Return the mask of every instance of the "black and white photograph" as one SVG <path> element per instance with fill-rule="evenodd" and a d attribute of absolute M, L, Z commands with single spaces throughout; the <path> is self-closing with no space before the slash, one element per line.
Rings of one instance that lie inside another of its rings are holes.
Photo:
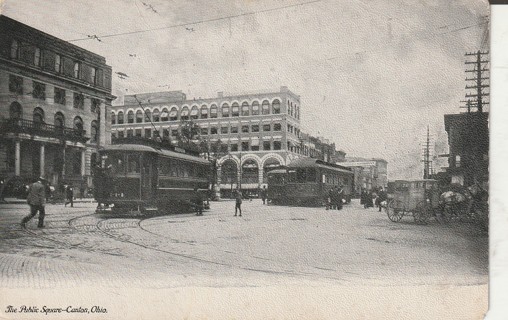
<path fill-rule="evenodd" d="M 495 99 L 490 87 L 506 88 L 507 76 L 499 75 L 500 82 L 491 81 L 497 70 L 506 72 L 508 64 L 495 62 L 492 6 L 485 0 L 191 0 L 0 0 L 0 319 L 494 319 L 492 277 L 508 267 L 507 244 L 495 242 L 505 209 L 490 180 L 492 175 L 499 197 L 504 181 L 488 167 L 495 158 L 504 170 L 505 163 L 493 151 L 490 138 L 505 142 L 490 119 L 503 119 L 499 112 L 507 97 Z M 504 257 L 504 264 L 491 263 L 493 255 Z"/>

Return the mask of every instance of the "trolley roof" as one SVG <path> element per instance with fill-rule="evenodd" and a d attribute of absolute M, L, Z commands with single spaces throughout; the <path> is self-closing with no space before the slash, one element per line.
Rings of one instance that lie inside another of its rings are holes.
<path fill-rule="evenodd" d="M 205 164 L 210 164 L 207 160 L 202 158 L 178 152 L 165 149 L 159 149 L 152 147 L 144 145 L 134 144 L 116 144 L 104 146 L 101 150 L 108 151 L 117 151 L 146 152 L 155 153 L 161 156 L 163 156 L 185 160 Z"/>
<path fill-rule="evenodd" d="M 312 158 L 301 158 L 293 161 L 288 165 L 288 169 L 295 168 L 314 168 L 316 167 L 329 169 L 340 172 L 351 174 L 353 174 L 352 170 L 346 167 L 341 166 L 336 164 L 330 163 L 325 162 L 321 160 Z"/>

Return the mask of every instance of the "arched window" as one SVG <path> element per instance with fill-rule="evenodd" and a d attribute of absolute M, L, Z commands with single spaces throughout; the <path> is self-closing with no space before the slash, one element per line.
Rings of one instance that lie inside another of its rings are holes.
<path fill-rule="evenodd" d="M 240 113 L 240 109 L 238 103 L 237 104 L 236 102 L 232 104 L 232 117 L 238 117 Z"/>
<path fill-rule="evenodd" d="M 151 111 L 147 109 L 145 109 L 145 115 L 144 119 L 146 119 L 143 121 L 147 122 L 151 122 Z"/>
<path fill-rule="evenodd" d="M 83 131 L 83 120 L 78 116 L 77 115 L 74 119 L 73 124 L 73 128 L 78 131 L 81 132 Z"/>
<path fill-rule="evenodd" d="M 229 105 L 226 103 L 225 102 L 222 106 L 221 110 L 222 114 L 222 117 L 228 117 L 230 116 L 229 111 Z"/>
<path fill-rule="evenodd" d="M 252 115 L 259 115 L 259 102 L 255 101 L 252 104 Z"/>
<path fill-rule="evenodd" d="M 169 112 L 167 108 L 163 108 L 161 112 L 160 121 L 165 122 L 169 120 Z"/>
<path fill-rule="evenodd" d="M 152 115 L 153 122 L 159 122 L 160 120 L 160 111 L 158 109 L 154 109 Z"/>
<path fill-rule="evenodd" d="M 21 119 L 22 117 L 22 109 L 21 105 L 17 102 L 12 102 L 9 109 L 9 115 L 10 119 Z"/>
<path fill-rule="evenodd" d="M 189 108 L 187 107 L 183 107 L 181 111 L 181 117 L 180 115 L 181 120 L 189 120 Z"/>
<path fill-rule="evenodd" d="M 139 109 L 136 113 L 136 123 L 142 123 L 143 121 L 143 112 L 140 110 Z"/>
<path fill-rule="evenodd" d="M 270 108 L 269 103 L 266 99 L 264 102 L 263 100 L 262 107 L 262 114 L 265 115 L 269 114 L 270 112 Z"/>
<path fill-rule="evenodd" d="M 199 117 L 199 110 L 197 106 L 192 106 L 190 114 L 190 118 L 193 119 L 198 119 Z"/>
<path fill-rule="evenodd" d="M 275 114 L 280 114 L 280 101 L 276 99 L 272 103 L 272 113 Z"/>
<path fill-rule="evenodd" d="M 64 116 L 61 112 L 57 112 L 54 117 L 54 126 L 58 128 L 63 128 L 65 125 L 65 120 Z"/>
<path fill-rule="evenodd" d="M 292 117 L 293 115 L 293 105 L 291 101 L 289 110 L 288 115 L 289 113 Z"/>
<path fill-rule="evenodd" d="M 94 119 L 91 123 L 91 129 L 90 134 L 91 138 L 91 142 L 98 142 L 99 140 L 99 129 L 98 122 L 95 120 Z"/>
<path fill-rule="evenodd" d="M 247 184 L 257 184 L 259 181 L 259 170 L 258 165 L 256 161 L 252 159 L 247 159 L 242 165 L 242 175 L 241 177 L 242 183 Z"/>
<path fill-rule="evenodd" d="M 244 116 L 249 116 L 249 104 L 247 102 L 243 102 L 242 104 L 241 111 L 241 115 Z"/>
<path fill-rule="evenodd" d="M 176 121 L 178 118 L 178 109 L 175 107 L 173 107 L 169 113 L 169 120 L 172 121 Z"/>
<path fill-rule="evenodd" d="M 117 117 L 118 118 L 117 121 L 118 124 L 123 124 L 124 122 L 124 115 L 123 111 L 119 111 Z"/>
<path fill-rule="evenodd" d="M 210 111 L 210 118 L 217 118 L 218 111 L 217 104 L 216 106 L 215 104 L 211 106 Z"/>
<path fill-rule="evenodd" d="M 200 115 L 201 119 L 207 119 L 208 117 L 208 109 L 206 105 L 202 105 Z"/>
<path fill-rule="evenodd" d="M 34 109 L 33 116 L 33 121 L 37 123 L 44 123 L 44 118 L 45 120 L 44 114 L 44 110 L 38 107 Z"/>
<path fill-rule="evenodd" d="M 11 57 L 12 59 L 16 59 L 19 58 L 19 46 L 18 41 L 14 39 L 11 43 Z"/>
<path fill-rule="evenodd" d="M 131 111 L 128 111 L 127 118 L 127 123 L 134 123 L 134 113 L 131 109 Z"/>

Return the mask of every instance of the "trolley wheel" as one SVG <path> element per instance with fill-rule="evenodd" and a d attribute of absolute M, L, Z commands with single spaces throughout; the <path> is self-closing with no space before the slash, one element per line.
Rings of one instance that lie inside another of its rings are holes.
<path fill-rule="evenodd" d="M 424 224 L 428 223 L 429 218 L 433 215 L 433 209 L 431 204 L 425 200 L 418 202 L 414 211 L 413 214 L 414 219 L 416 223 L 420 224 Z"/>
<path fill-rule="evenodd" d="M 393 222 L 399 222 L 402 218 L 404 216 L 405 210 L 404 206 L 401 201 L 395 200 L 393 200 L 388 203 L 386 210 L 389 219 Z"/>

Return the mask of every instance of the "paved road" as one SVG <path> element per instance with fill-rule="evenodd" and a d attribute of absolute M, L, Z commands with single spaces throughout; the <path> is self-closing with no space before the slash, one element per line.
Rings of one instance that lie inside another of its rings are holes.
<path fill-rule="evenodd" d="M 225 201 L 212 203 L 212 209 L 200 217 L 189 214 L 155 217 L 143 219 L 139 217 L 113 217 L 94 213 L 94 203 L 77 203 L 74 208 L 52 205 L 47 206 L 46 229 L 37 229 L 34 219 L 24 231 L 18 223 L 27 210 L 26 204 L 0 205 L 0 288 L 49 288 L 63 286 L 101 285 L 107 287 L 120 287 L 126 284 L 142 288 L 167 288 L 185 286 L 224 287 L 264 286 L 285 283 L 323 285 L 471 285 L 488 283 L 488 236 L 470 223 L 456 223 L 441 225 L 434 221 L 424 226 L 415 224 L 410 216 L 397 223 L 390 222 L 384 214 L 372 209 L 363 209 L 356 201 L 339 211 L 327 211 L 322 208 L 264 206 L 257 200 L 243 203 L 244 211 L 243 217 L 233 217 L 234 202 Z"/>

